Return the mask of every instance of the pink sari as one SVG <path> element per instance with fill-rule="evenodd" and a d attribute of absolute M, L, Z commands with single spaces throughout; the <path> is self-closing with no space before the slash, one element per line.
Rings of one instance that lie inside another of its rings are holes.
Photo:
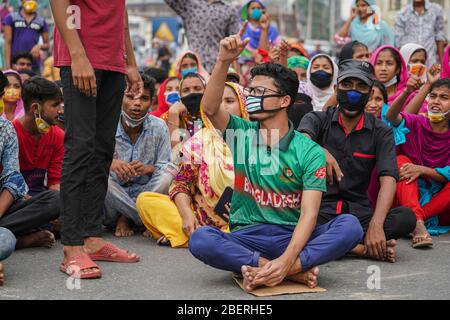
<path fill-rule="evenodd" d="M 388 105 L 391 106 L 396 99 L 406 90 L 407 83 L 409 79 L 409 74 L 407 64 L 403 58 L 403 57 L 398 49 L 390 45 L 386 45 L 379 48 L 372 54 L 371 61 L 372 64 L 375 68 L 379 54 L 384 50 L 389 48 L 396 52 L 400 58 L 401 62 L 400 71 L 400 77 L 399 81 L 396 85 L 396 91 L 393 95 L 388 98 Z M 416 91 L 410 94 L 402 108 L 402 112 L 406 107 L 414 98 L 418 93 L 418 91 Z M 428 105 L 427 101 L 424 101 L 423 106 L 422 104 L 421 110 L 426 109 Z"/>

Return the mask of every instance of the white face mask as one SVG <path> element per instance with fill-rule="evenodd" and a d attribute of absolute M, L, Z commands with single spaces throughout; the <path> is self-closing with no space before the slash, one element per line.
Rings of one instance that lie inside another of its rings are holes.
<path fill-rule="evenodd" d="M 139 126 L 144 123 L 144 122 L 148 116 L 148 114 L 146 114 L 143 118 L 139 119 L 134 119 L 132 118 L 127 114 L 123 111 L 122 112 L 122 116 L 127 126 L 128 126 L 131 128 L 135 128 Z"/>
<path fill-rule="evenodd" d="M 389 81 L 385 83 L 382 84 L 384 84 L 386 88 L 388 88 L 392 86 L 397 84 L 398 82 L 397 76 L 398 75 L 394 76 L 394 78 Z"/>

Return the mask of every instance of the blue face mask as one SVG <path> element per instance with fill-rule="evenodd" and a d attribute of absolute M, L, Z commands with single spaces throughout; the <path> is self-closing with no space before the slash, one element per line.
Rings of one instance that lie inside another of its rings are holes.
<path fill-rule="evenodd" d="M 347 94 L 348 102 L 351 104 L 355 105 L 359 104 L 363 95 L 362 93 L 357 91 L 351 90 L 352 91 L 348 91 Z"/>
<path fill-rule="evenodd" d="M 198 68 L 190 68 L 192 69 L 187 69 L 181 72 L 183 78 L 184 77 L 188 74 L 191 73 L 198 73 Z"/>
<path fill-rule="evenodd" d="M 338 90 L 337 97 L 338 102 L 340 107 L 349 111 L 357 111 L 360 113 L 364 112 L 365 107 L 370 98 L 370 94 L 365 94 L 355 90 Z"/>
<path fill-rule="evenodd" d="M 252 14 L 251 16 L 253 20 L 258 21 L 260 20 L 263 14 L 263 11 L 260 9 L 254 9 L 252 10 Z"/>
<path fill-rule="evenodd" d="M 167 94 L 166 95 L 166 102 L 170 105 L 172 105 L 180 101 L 180 97 L 179 93 L 175 91 L 176 92 L 171 92 Z"/>

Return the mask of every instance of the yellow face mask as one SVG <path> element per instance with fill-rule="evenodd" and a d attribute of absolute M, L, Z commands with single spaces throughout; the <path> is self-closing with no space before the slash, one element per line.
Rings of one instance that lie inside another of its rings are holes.
<path fill-rule="evenodd" d="M 35 122 L 38 130 L 41 134 L 45 134 L 48 133 L 51 127 L 46 121 L 41 118 L 40 110 L 38 116 L 35 117 Z"/>
<path fill-rule="evenodd" d="M 0 115 L 2 115 L 4 111 L 4 103 L 3 99 L 0 99 Z"/>
<path fill-rule="evenodd" d="M 7 88 L 9 89 L 5 89 L 4 100 L 5 101 L 14 103 L 21 99 L 21 90 L 16 88 Z"/>
<path fill-rule="evenodd" d="M 36 12 L 38 7 L 38 3 L 36 1 L 30 0 L 25 2 L 23 6 L 25 12 L 29 14 L 31 14 Z"/>
<path fill-rule="evenodd" d="M 446 113 L 441 113 L 443 112 L 438 113 L 434 113 L 430 111 L 428 111 L 428 119 L 433 123 L 439 123 L 444 121 L 445 120 L 446 120 L 448 112 Z"/>

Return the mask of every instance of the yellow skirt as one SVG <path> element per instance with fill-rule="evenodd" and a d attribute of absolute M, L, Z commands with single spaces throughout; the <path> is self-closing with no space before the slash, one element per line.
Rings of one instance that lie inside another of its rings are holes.
<path fill-rule="evenodd" d="M 189 239 L 182 230 L 182 219 L 176 206 L 169 196 L 151 192 L 145 192 L 138 196 L 136 205 L 139 216 L 146 227 L 155 239 L 158 239 L 164 236 L 169 240 L 172 247 L 175 248 L 187 248 Z"/>

